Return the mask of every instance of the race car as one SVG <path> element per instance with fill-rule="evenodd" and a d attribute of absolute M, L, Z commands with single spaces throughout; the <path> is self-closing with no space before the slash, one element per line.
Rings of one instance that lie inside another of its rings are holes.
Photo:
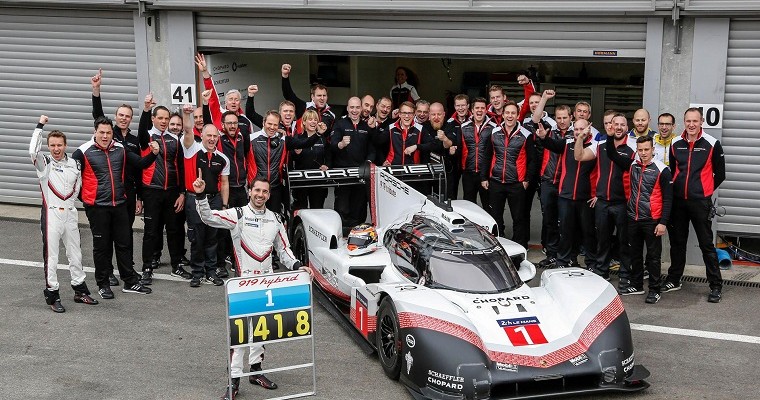
<path fill-rule="evenodd" d="M 313 270 L 315 284 L 329 297 L 359 335 L 375 349 L 387 377 L 403 382 L 415 399 L 513 399 L 607 391 L 632 392 L 647 388 L 648 370 L 636 364 L 629 322 L 617 291 L 604 279 L 577 267 L 544 271 L 538 288 L 526 285 L 537 273 L 524 247 L 496 235 L 496 221 L 476 204 L 462 200 L 445 201 L 440 198 L 424 196 L 396 176 L 414 176 L 432 180 L 441 173 L 431 164 L 382 169 L 371 164 L 364 167 L 331 172 L 332 178 L 324 175 L 326 171 L 312 172 L 311 179 L 329 179 L 340 184 L 364 178 L 370 194 L 371 224 L 358 227 L 343 238 L 341 218 L 333 209 L 297 210 L 292 220 L 292 246 L 296 256 Z M 292 186 L 308 180 L 307 173 L 292 170 Z"/>

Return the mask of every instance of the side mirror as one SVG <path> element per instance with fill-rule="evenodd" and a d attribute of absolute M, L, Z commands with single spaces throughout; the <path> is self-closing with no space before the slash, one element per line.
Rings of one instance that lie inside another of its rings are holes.
<path fill-rule="evenodd" d="M 536 273 L 536 268 L 531 262 L 527 260 L 523 260 L 518 267 L 518 274 L 523 282 L 527 283 L 535 277 Z"/>

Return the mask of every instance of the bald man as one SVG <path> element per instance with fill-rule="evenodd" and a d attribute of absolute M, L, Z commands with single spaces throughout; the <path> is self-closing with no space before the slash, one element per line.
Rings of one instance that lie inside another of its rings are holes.
<path fill-rule="evenodd" d="M 629 132 L 629 137 L 636 138 L 645 136 L 654 137 L 657 132 L 650 128 L 650 123 L 651 119 L 650 114 L 646 109 L 641 108 L 636 111 L 632 120 L 633 124 L 633 128 Z"/>

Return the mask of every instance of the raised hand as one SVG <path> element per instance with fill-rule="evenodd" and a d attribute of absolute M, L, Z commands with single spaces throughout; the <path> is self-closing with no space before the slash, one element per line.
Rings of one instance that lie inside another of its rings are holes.
<path fill-rule="evenodd" d="M 436 136 L 438 140 L 443 141 L 446 139 L 445 132 L 442 130 L 437 130 L 437 132 Z"/>
<path fill-rule="evenodd" d="M 255 95 L 258 91 L 259 90 L 257 85 L 253 84 L 248 86 L 248 96 L 251 97 Z"/>
<path fill-rule="evenodd" d="M 97 91 L 99 93 L 102 81 L 102 69 L 99 69 L 97 74 L 92 77 L 91 80 L 93 91 Z"/>
<path fill-rule="evenodd" d="M 156 106 L 152 92 L 147 95 L 146 96 L 144 100 L 144 111 L 151 111 L 154 106 Z"/>
<path fill-rule="evenodd" d="M 281 74 L 283 78 L 288 78 L 292 68 L 290 64 L 283 64 L 281 68 Z"/>
<path fill-rule="evenodd" d="M 325 123 L 323 122 L 319 122 L 317 125 L 317 131 L 320 135 L 325 133 L 327 131 L 327 127 Z"/>
<path fill-rule="evenodd" d="M 536 133 L 537 136 L 542 139 L 545 138 L 548 132 L 547 131 L 544 127 L 543 124 L 539 123 L 538 126 Z"/>
<path fill-rule="evenodd" d="M 184 106 L 183 104 L 182 110 L 184 114 L 192 114 L 194 110 L 194 106 L 190 104 L 185 104 Z"/>
<path fill-rule="evenodd" d="M 205 182 L 202 178 L 202 172 L 200 168 L 198 168 L 198 173 L 197 177 L 193 183 L 193 188 L 195 192 L 195 193 L 200 194 L 204 192 L 205 188 Z"/>
<path fill-rule="evenodd" d="M 151 151 L 154 155 L 158 155 L 158 154 L 160 150 L 159 144 L 155 141 L 151 141 L 149 144 Z"/>
<path fill-rule="evenodd" d="M 517 80 L 518 84 L 523 85 L 528 84 L 530 81 L 528 77 L 526 75 L 522 74 L 518 76 Z"/>
<path fill-rule="evenodd" d="M 44 115 L 41 115 L 39 121 L 39 123 L 44 125 L 47 124 L 48 120 L 48 116 Z"/>
<path fill-rule="evenodd" d="M 550 99 L 556 96 L 556 92 L 553 90 L 546 89 L 542 94 L 542 98 L 543 97 L 547 99 Z"/>
<path fill-rule="evenodd" d="M 371 116 L 370 116 L 367 121 L 368 125 L 370 128 L 374 128 L 377 126 L 377 122 L 375 118 Z"/>
<path fill-rule="evenodd" d="M 207 65 L 204 54 L 198 53 L 195 57 L 195 62 L 199 71 L 202 72 L 207 72 Z"/>
<path fill-rule="evenodd" d="M 209 101 L 211 97 L 212 93 L 212 89 L 210 89 L 203 91 L 201 94 L 203 104 L 205 105 L 209 104 Z"/>

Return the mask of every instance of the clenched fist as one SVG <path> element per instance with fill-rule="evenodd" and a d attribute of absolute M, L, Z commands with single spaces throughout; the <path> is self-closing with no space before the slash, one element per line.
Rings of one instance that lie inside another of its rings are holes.
<path fill-rule="evenodd" d="M 253 84 L 248 86 L 248 96 L 251 97 L 255 95 L 258 91 L 259 90 L 257 85 Z"/>
<path fill-rule="evenodd" d="M 290 64 L 283 64 L 281 68 L 281 74 L 283 78 L 288 78 L 292 68 Z"/>

